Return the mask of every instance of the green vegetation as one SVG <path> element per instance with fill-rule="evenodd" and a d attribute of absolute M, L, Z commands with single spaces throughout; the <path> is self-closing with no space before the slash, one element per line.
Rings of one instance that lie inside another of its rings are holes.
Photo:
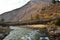
<path fill-rule="evenodd" d="M 41 19 L 40 18 L 38 14 L 34 17 L 31 15 L 30 20 L 37 20 Z M 35 18 L 36 19 L 34 19 L 34 18 Z"/>
<path fill-rule="evenodd" d="M 57 19 L 57 23 L 56 21 L 55 25 L 59 25 L 60 27 L 60 19 Z"/>
<path fill-rule="evenodd" d="M 46 24 L 52 25 L 56 25 L 60 26 L 60 19 L 56 19 L 56 20 L 49 22 Z"/>
<path fill-rule="evenodd" d="M 37 19 L 35 20 L 39 20 L 40 19 L 38 13 L 35 18 Z"/>
<path fill-rule="evenodd" d="M 1 20 L 0 18 L 0 22 L 4 22 L 4 21 L 3 17 Z"/>
<path fill-rule="evenodd" d="M 33 20 L 32 14 L 31 16 L 31 20 Z"/>

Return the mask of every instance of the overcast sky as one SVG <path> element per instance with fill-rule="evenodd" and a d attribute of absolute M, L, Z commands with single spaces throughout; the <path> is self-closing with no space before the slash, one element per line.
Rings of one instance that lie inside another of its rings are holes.
<path fill-rule="evenodd" d="M 5 12 L 10 11 L 14 9 L 18 8 L 26 4 L 29 0 L 0 0 L 0 14 L 1 14 Z"/>

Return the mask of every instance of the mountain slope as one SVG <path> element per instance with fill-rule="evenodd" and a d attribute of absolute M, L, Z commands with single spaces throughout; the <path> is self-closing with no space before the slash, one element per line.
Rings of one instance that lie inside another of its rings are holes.
<path fill-rule="evenodd" d="M 0 19 L 2 19 L 2 18 L 6 20 L 4 21 L 10 21 L 15 22 L 13 21 L 17 22 L 16 21 L 26 20 L 30 20 L 31 15 L 33 15 L 34 18 L 36 15 L 37 14 L 39 14 L 42 8 L 48 6 L 49 6 L 49 2 L 52 2 L 49 0 L 50 1 L 46 0 L 32 0 L 27 3 L 27 4 L 20 8 L 7 12 L 6 12 L 1 15 L 0 14 Z M 47 3 L 47 1 L 48 1 L 48 2 Z M 38 11 L 39 11 L 39 12 L 38 13 Z"/>
<path fill-rule="evenodd" d="M 60 16 L 60 3 L 55 3 L 57 4 L 50 4 L 50 6 L 48 6 L 43 10 L 41 10 L 40 14 L 41 16 L 39 17 L 47 18 L 51 18 L 55 17 L 59 18 Z"/>

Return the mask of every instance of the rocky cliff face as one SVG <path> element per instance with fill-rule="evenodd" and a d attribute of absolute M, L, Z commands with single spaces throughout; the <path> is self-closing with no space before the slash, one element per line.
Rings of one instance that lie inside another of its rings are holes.
<path fill-rule="evenodd" d="M 37 14 L 39 14 L 42 8 L 48 6 L 49 6 L 49 2 L 51 2 L 51 0 L 32 0 L 27 3 L 27 4 L 20 8 L 7 12 L 4 13 L 0 15 L 0 19 L 2 19 L 2 18 L 6 20 L 4 21 L 11 21 L 13 22 L 16 21 L 14 22 L 19 21 L 26 20 L 30 20 L 31 16 L 32 15 L 33 15 L 33 19 L 36 15 Z"/>

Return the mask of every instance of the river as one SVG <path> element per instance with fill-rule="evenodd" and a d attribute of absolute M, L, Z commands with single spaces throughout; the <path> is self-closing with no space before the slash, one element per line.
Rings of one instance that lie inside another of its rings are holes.
<path fill-rule="evenodd" d="M 40 38 L 40 30 L 38 29 L 24 28 L 16 26 L 12 27 L 14 26 L 10 26 L 10 29 L 13 29 L 8 36 L 7 36 L 2 40 L 39 40 Z M 49 40 L 49 39 L 48 38 L 48 40 Z"/>

